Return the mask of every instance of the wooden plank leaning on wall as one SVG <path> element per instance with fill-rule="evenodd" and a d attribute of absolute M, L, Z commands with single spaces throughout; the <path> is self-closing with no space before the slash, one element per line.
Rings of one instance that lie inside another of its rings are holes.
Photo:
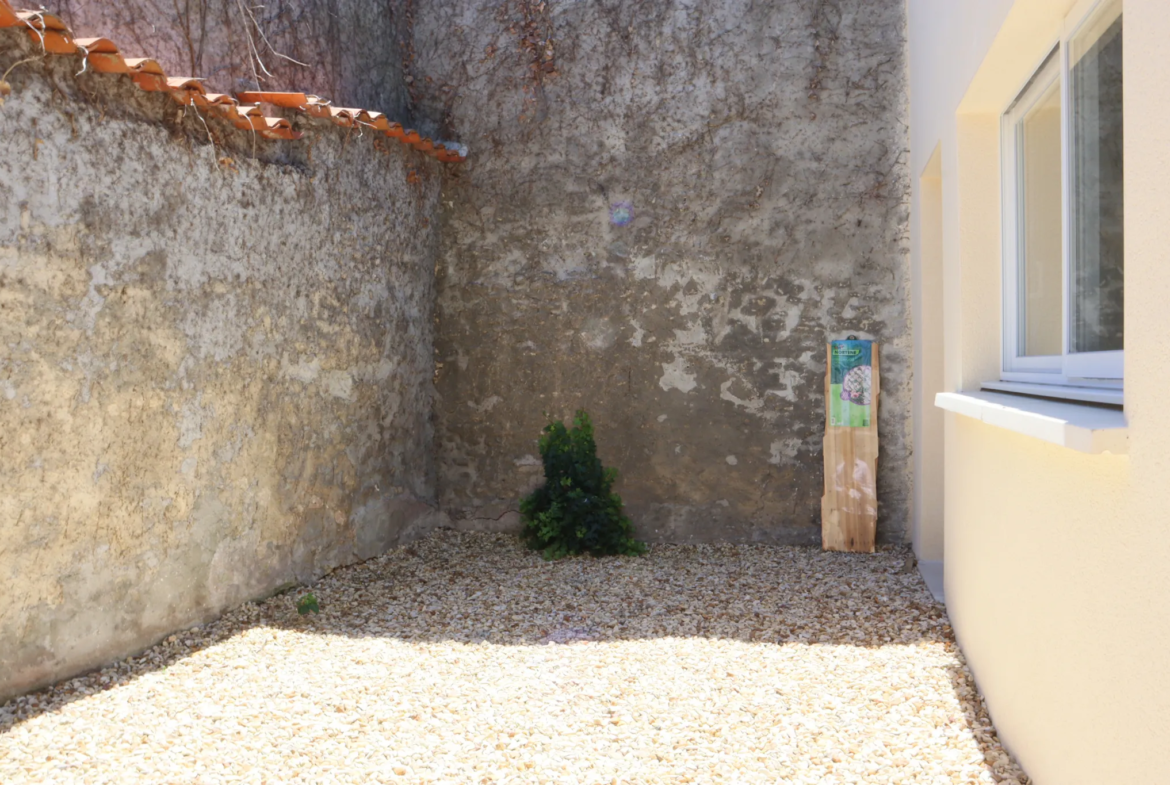
<path fill-rule="evenodd" d="M 879 367 L 878 344 L 866 341 L 834 341 L 827 345 L 827 364 L 825 384 L 826 408 L 826 429 L 824 441 L 825 480 L 822 501 L 822 545 L 825 550 L 870 553 L 875 551 L 877 513 L 876 464 L 879 450 L 878 431 Z M 847 344 L 869 344 L 870 363 L 854 369 L 853 377 L 861 386 L 845 392 L 847 398 L 852 395 L 857 404 L 847 401 L 845 407 L 840 400 L 834 413 L 834 398 L 841 399 L 842 380 L 833 385 L 834 345 L 840 347 Z M 865 413 L 855 412 L 851 424 L 844 425 L 833 422 L 850 421 L 850 413 L 842 414 L 842 410 L 860 410 L 863 406 L 869 410 Z M 869 378 L 868 390 L 863 388 L 867 374 Z"/>

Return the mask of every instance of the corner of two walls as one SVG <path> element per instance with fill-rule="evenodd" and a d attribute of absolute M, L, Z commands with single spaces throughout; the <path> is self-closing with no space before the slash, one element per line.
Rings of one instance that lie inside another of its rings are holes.
<path fill-rule="evenodd" d="M 493 530 L 516 525 L 515 500 L 540 478 L 535 439 L 546 419 L 583 407 L 595 414 L 603 457 L 622 471 L 621 490 L 644 537 L 657 540 L 810 543 L 818 539 L 825 340 L 854 332 L 882 343 L 881 540 L 902 542 L 910 503 L 910 334 L 903 6 L 897 2 L 699 2 L 685 9 L 641 4 L 519 3 L 502 11 L 465 2 L 414 0 L 396 50 L 394 104 L 407 93 L 425 129 L 470 144 L 474 157 L 454 170 L 323 124 L 300 142 L 262 144 L 225 130 L 222 146 L 207 144 L 207 128 L 163 98 L 51 60 L 17 68 L 0 123 L 12 153 L 0 164 L 0 265 L 4 270 L 0 407 L 0 468 L 10 491 L 1 500 L 0 571 L 14 588 L 0 612 L 0 694 L 14 694 L 128 653 L 245 600 L 378 552 L 437 525 Z M 27 56 L 8 36 L 0 63 Z M 353 89 L 383 91 L 376 74 Z"/>

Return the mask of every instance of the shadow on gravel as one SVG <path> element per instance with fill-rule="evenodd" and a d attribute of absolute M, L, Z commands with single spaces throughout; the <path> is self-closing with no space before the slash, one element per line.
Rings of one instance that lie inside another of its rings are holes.
<path fill-rule="evenodd" d="M 333 635 L 391 637 L 407 641 L 515 645 L 692 637 L 771 643 L 831 644 L 872 647 L 923 642 L 954 643 L 944 608 L 933 600 L 916 569 L 906 567 L 906 551 L 898 549 L 870 555 L 839 554 L 792 546 L 657 546 L 647 557 L 573 558 L 549 563 L 504 535 L 461 535 L 444 533 L 358 565 L 337 571 L 312 585 L 322 612 L 307 619 L 297 617 L 283 601 L 269 602 L 265 623 Z"/>
<path fill-rule="evenodd" d="M 762 645 L 841 645 L 873 648 L 937 643 L 954 652 L 956 644 L 944 608 L 933 600 L 917 570 L 907 563 L 905 549 L 866 555 L 835 554 L 796 546 L 656 546 L 647 556 L 634 558 L 575 558 L 549 563 L 505 535 L 439 534 L 358 565 L 341 568 L 310 585 L 237 608 L 209 625 L 178 633 L 141 654 L 0 705 L 0 733 L 28 719 L 94 693 L 122 685 L 251 628 L 268 627 L 315 635 L 389 638 L 408 642 L 511 646 L 577 645 L 657 638 L 701 638 L 740 641 Z M 964 705 L 969 724 L 987 755 L 998 755 L 993 730 L 967 668 L 951 668 L 953 686 Z M 320 613 L 301 616 L 296 611 L 297 598 L 311 590 L 320 602 Z"/>
<path fill-rule="evenodd" d="M 985 762 L 993 771 L 995 782 L 1005 785 L 1032 785 L 1032 781 L 1014 759 L 1007 754 L 998 739 L 996 732 L 985 703 L 978 691 L 972 675 L 966 667 L 949 666 L 948 670 L 955 694 L 963 708 L 966 722 L 983 754 Z"/>

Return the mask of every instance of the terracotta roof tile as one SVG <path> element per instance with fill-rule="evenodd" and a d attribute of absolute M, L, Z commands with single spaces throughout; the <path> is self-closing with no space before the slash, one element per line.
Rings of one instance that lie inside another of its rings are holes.
<path fill-rule="evenodd" d="M 213 93 L 203 93 L 205 94 L 193 96 L 194 103 L 198 108 L 213 109 L 221 109 L 225 106 L 235 107 L 238 103 L 235 98 L 223 94 Z"/>
<path fill-rule="evenodd" d="M 150 58 L 126 58 L 124 62 L 133 81 L 140 89 L 150 92 L 163 92 L 169 89 L 164 71 L 157 61 Z"/>
<path fill-rule="evenodd" d="M 321 119 L 330 119 L 332 115 L 330 107 L 330 102 L 314 95 L 309 95 L 307 104 L 304 109 L 310 116 Z"/>
<path fill-rule="evenodd" d="M 169 92 L 176 102 L 216 113 L 238 128 L 255 131 L 262 138 L 277 140 L 295 140 L 303 137 L 286 118 L 265 116 L 260 104 L 298 111 L 316 119 L 328 119 L 339 126 L 369 128 L 398 140 L 442 162 L 449 163 L 465 160 L 468 148 L 458 143 L 435 141 L 386 117 L 383 113 L 366 109 L 335 107 L 329 101 L 318 96 L 297 92 L 247 91 L 238 93 L 236 98 L 227 95 L 207 92 L 199 77 L 169 77 L 157 61 L 150 58 L 124 58 L 118 46 L 109 39 L 100 37 L 75 39 L 72 32 L 59 16 L 43 11 L 15 11 L 7 0 L 0 0 L 0 28 L 26 28 L 28 35 L 46 54 L 81 55 L 85 67 L 100 73 L 128 75 L 141 90 L 152 92 Z"/>
<path fill-rule="evenodd" d="M 206 90 L 202 84 L 202 79 L 191 77 L 167 77 L 166 80 L 169 88 L 173 90 L 191 90 L 199 92 L 201 94 L 206 94 Z"/>
<path fill-rule="evenodd" d="M 389 121 L 383 113 L 364 109 L 359 111 L 355 119 L 362 124 L 376 128 L 384 132 L 389 126 Z"/>
<path fill-rule="evenodd" d="M 9 5 L 4 0 L 0 0 L 0 28 L 5 28 L 19 25 L 23 23 Z"/>
<path fill-rule="evenodd" d="M 130 70 L 115 44 L 107 38 L 81 38 L 75 40 L 78 50 L 85 58 L 86 66 L 100 73 L 128 74 Z"/>
<path fill-rule="evenodd" d="M 356 119 L 361 112 L 361 109 L 333 107 L 331 105 L 330 110 L 333 122 L 343 127 L 354 127 Z"/>
<path fill-rule="evenodd" d="M 265 138 L 273 139 L 294 140 L 302 137 L 303 133 L 294 131 L 290 122 L 286 119 L 282 118 L 262 117 L 265 127 L 260 130 L 260 135 Z"/>
<path fill-rule="evenodd" d="M 53 14 L 43 11 L 17 11 L 16 15 L 28 28 L 28 32 L 33 41 L 41 45 L 46 53 L 55 54 L 74 54 L 77 50 L 71 31 L 60 18 Z"/>
<path fill-rule="evenodd" d="M 119 53 L 119 49 L 113 42 L 106 38 L 81 38 L 75 39 L 75 43 L 80 47 L 84 48 L 88 54 L 98 53 L 107 54 L 115 54 Z"/>
<path fill-rule="evenodd" d="M 262 112 L 258 104 L 238 104 L 226 110 L 225 115 L 238 129 L 258 131 L 267 129 Z"/>
<path fill-rule="evenodd" d="M 183 105 L 191 105 L 198 106 L 196 96 L 201 97 L 206 94 L 206 90 L 199 79 L 188 77 L 166 77 L 166 84 L 173 99 Z"/>
<path fill-rule="evenodd" d="M 239 113 L 238 108 L 236 104 L 215 104 L 208 107 L 219 116 L 236 127 L 247 130 L 254 130 L 252 123 L 244 116 Z"/>
<path fill-rule="evenodd" d="M 161 76 L 165 77 L 165 73 L 161 66 L 156 60 L 149 58 L 129 58 L 125 60 L 128 67 L 134 72 Z"/>

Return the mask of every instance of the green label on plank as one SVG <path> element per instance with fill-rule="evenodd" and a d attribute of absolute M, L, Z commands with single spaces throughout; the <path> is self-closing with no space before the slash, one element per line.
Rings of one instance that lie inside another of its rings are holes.
<path fill-rule="evenodd" d="M 871 425 L 872 409 L 872 342 L 867 340 L 844 340 L 830 342 L 830 396 L 829 405 L 830 425 L 841 427 L 867 427 Z"/>

